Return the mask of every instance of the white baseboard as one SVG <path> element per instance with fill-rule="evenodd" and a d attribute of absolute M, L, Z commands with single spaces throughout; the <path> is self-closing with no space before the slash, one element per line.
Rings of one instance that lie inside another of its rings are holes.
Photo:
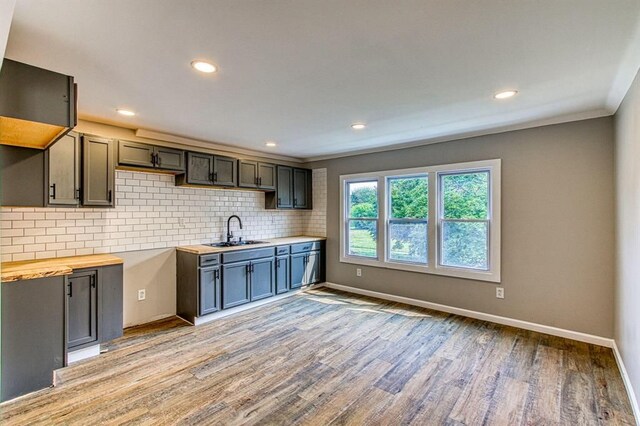
<path fill-rule="evenodd" d="M 100 355 L 100 345 L 98 344 L 71 352 L 68 352 L 67 357 L 67 364 L 69 365 L 76 362 L 92 357 Z"/>
<path fill-rule="evenodd" d="M 561 337 L 606 347 L 612 348 L 614 344 L 613 339 L 597 336 L 575 331 L 529 322 L 496 315 L 449 306 L 391 294 L 367 290 L 339 284 L 327 282 L 324 286 L 348 292 L 377 298 L 435 310 L 486 321 Z"/>
<path fill-rule="evenodd" d="M 612 349 L 619 369 L 621 373 L 624 384 L 631 404 L 637 425 L 640 426 L 640 407 L 636 398 L 636 394 L 632 385 L 631 381 L 629 377 L 623 360 L 616 343 L 614 341 Z"/>
<path fill-rule="evenodd" d="M 256 308 L 285 298 L 290 297 L 310 289 L 316 289 L 325 286 L 325 283 L 320 283 L 303 288 L 278 295 L 232 308 L 227 309 L 200 317 L 196 317 L 193 325 L 198 325 L 210 322 L 220 318 L 226 317 L 238 313 Z M 180 318 L 187 322 L 192 323 L 182 318 Z"/>

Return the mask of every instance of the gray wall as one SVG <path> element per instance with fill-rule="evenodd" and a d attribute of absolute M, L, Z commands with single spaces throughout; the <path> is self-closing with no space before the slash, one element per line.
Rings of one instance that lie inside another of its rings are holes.
<path fill-rule="evenodd" d="M 606 337 L 613 337 L 614 273 L 613 118 L 607 117 L 424 146 L 313 162 L 310 167 L 327 167 L 327 234 L 328 238 L 327 281 L 345 285 L 468 309 Z M 352 173 L 489 159 L 502 158 L 502 284 L 505 289 L 505 300 L 495 299 L 495 284 L 484 282 L 339 263 L 339 175 Z M 356 277 L 355 267 L 363 268 L 363 277 Z"/>
<path fill-rule="evenodd" d="M 125 327 L 142 324 L 170 316 L 175 315 L 176 311 L 176 250 L 172 248 L 113 253 L 124 260 L 123 276 L 124 295 L 123 318 Z M 146 289 L 146 298 L 143 302 L 137 300 L 138 289 Z"/>
<path fill-rule="evenodd" d="M 627 370 L 628 375 L 636 393 L 636 401 L 640 406 L 640 73 L 636 78 L 617 114 L 615 120 L 616 146 L 616 178 L 617 228 L 616 299 L 615 338 Z"/>

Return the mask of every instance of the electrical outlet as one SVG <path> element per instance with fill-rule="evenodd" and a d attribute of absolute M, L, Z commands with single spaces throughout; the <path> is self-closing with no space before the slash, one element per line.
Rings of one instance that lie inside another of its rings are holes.
<path fill-rule="evenodd" d="M 141 289 L 139 290 L 138 291 L 138 301 L 141 301 L 146 299 L 146 291 L 145 289 Z"/>
<path fill-rule="evenodd" d="M 357 268 L 356 271 L 356 275 L 357 277 L 361 277 L 362 275 L 362 270 L 361 268 Z"/>
<path fill-rule="evenodd" d="M 504 288 L 500 287 L 497 287 L 496 290 L 496 298 L 503 299 L 504 299 Z"/>

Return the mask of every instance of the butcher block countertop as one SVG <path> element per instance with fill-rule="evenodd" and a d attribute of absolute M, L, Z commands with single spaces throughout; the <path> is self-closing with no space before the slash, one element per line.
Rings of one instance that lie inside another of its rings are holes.
<path fill-rule="evenodd" d="M 287 245 L 301 243 L 327 240 L 323 237 L 298 236 L 296 237 L 273 238 L 267 239 L 260 239 L 260 241 L 264 241 L 264 243 L 229 247 L 214 247 L 203 245 L 199 245 L 181 246 L 177 247 L 177 250 L 195 254 L 201 254 L 222 253 L 231 251 L 244 250 L 256 248 L 260 248 L 283 245 Z"/>
<path fill-rule="evenodd" d="M 3 283 L 23 280 L 65 275 L 69 275 L 76 269 L 115 265 L 124 263 L 121 258 L 107 254 L 76 256 L 23 261 L 9 262 L 5 262 L 1 264 L 1 280 Z"/>

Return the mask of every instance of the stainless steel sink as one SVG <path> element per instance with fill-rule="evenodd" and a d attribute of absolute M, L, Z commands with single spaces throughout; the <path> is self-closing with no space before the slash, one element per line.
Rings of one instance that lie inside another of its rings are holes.
<path fill-rule="evenodd" d="M 245 241 L 223 242 L 214 243 L 206 244 L 205 245 L 213 247 L 231 247 L 242 246 L 259 244 L 266 243 L 268 243 L 264 241 L 252 240 L 245 240 Z"/>

